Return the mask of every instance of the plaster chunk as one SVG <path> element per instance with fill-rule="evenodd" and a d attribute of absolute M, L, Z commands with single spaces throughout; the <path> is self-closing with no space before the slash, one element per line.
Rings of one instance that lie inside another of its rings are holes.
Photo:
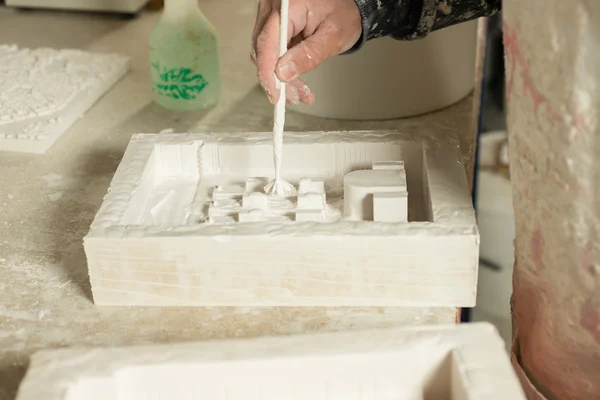
<path fill-rule="evenodd" d="M 243 209 L 239 211 L 238 217 L 238 221 L 242 223 L 245 222 L 262 222 L 267 221 L 267 216 L 264 210 L 258 209 Z"/>
<path fill-rule="evenodd" d="M 359 170 L 348 173 L 344 178 L 344 216 L 352 220 L 369 221 L 373 221 L 373 196 L 375 193 L 392 192 L 406 192 L 406 179 L 403 173 L 405 170 L 387 169 L 381 169 L 377 170 Z"/>
<path fill-rule="evenodd" d="M 326 204 L 326 198 L 325 193 L 318 193 L 308 192 L 310 193 L 299 194 L 297 200 L 298 198 L 297 208 L 300 210 L 323 210 Z"/>
<path fill-rule="evenodd" d="M 269 203 L 267 195 L 264 193 L 258 192 L 255 192 L 244 195 L 242 199 L 242 207 L 245 209 L 257 209 L 266 211 L 269 207 Z"/>
<path fill-rule="evenodd" d="M 232 198 L 223 198 L 225 199 L 214 200 L 209 204 L 208 213 L 208 217 L 218 217 L 233 216 L 240 210 L 240 205 L 238 201 Z"/>
<path fill-rule="evenodd" d="M 213 200 L 217 200 L 232 199 L 241 198 L 244 194 L 244 190 L 245 188 L 240 185 L 219 185 L 214 188 L 213 193 Z"/>
<path fill-rule="evenodd" d="M 279 213 L 283 213 L 291 211 L 296 207 L 293 201 L 287 198 L 274 195 L 268 195 L 268 205 L 271 212 Z"/>
<path fill-rule="evenodd" d="M 209 209 L 208 213 L 209 217 L 212 216 L 226 216 L 233 215 L 237 212 L 239 212 L 239 207 L 221 207 L 209 206 Z"/>
<path fill-rule="evenodd" d="M 407 213 L 408 207 L 408 194 L 405 192 L 377 192 L 373 194 L 373 220 L 376 222 L 408 222 L 408 217 Z"/>
<path fill-rule="evenodd" d="M 299 187 L 298 194 L 313 193 L 325 193 L 325 188 L 323 180 L 313 180 L 310 178 L 301 178 L 299 182 Z"/>
<path fill-rule="evenodd" d="M 221 198 L 223 199 L 218 199 L 213 201 L 212 204 L 213 206 L 221 208 L 237 208 L 239 207 L 239 203 L 236 199 L 232 198 Z"/>

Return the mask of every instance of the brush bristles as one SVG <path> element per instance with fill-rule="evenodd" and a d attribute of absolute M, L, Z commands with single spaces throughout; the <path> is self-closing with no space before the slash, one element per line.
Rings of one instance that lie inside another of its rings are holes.
<path fill-rule="evenodd" d="M 283 197 L 293 195 L 297 192 L 295 188 L 292 184 L 282 180 L 273 180 L 264 187 L 264 192 L 268 194 L 281 196 Z"/>

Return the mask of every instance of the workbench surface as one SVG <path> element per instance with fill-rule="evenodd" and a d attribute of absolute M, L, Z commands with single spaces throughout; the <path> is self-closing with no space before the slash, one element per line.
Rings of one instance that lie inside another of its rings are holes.
<path fill-rule="evenodd" d="M 237 132 L 271 130 L 273 109 L 257 85 L 254 67 L 249 61 L 250 35 L 254 22 L 254 2 L 241 0 L 201 0 L 200 5 L 219 33 L 223 81 L 223 96 L 220 105 L 209 112 L 186 114 L 171 113 L 153 104 L 149 85 L 148 36 L 156 21 L 157 14 L 145 13 L 130 21 L 115 16 L 38 11 L 18 12 L 0 7 L 0 43 L 14 43 L 26 47 L 78 48 L 92 51 L 119 52 L 132 56 L 132 71 L 74 126 L 44 156 L 0 152 L 0 399 L 13 399 L 31 353 L 42 348 L 67 346 L 140 344 L 332 330 L 455 322 L 456 308 L 242 308 L 97 308 L 92 304 L 82 240 L 100 204 L 132 133 L 155 132 L 170 128 L 178 132 L 196 131 Z M 463 155 L 467 164 L 472 158 L 472 115 L 475 99 L 471 96 L 451 107 L 428 115 L 396 121 L 366 122 L 328 120 L 289 113 L 286 129 L 292 131 L 371 129 L 390 128 L 409 132 L 434 131 L 438 134 L 459 136 L 463 145 Z"/>

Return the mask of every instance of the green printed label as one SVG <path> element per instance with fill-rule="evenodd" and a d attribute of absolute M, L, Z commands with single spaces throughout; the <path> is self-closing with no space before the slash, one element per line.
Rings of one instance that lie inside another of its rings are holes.
<path fill-rule="evenodd" d="M 162 70 L 157 62 L 151 64 L 156 71 L 161 82 L 154 82 L 153 89 L 158 94 L 176 99 L 193 100 L 205 89 L 208 83 L 204 77 L 200 74 L 193 74 L 191 68 L 174 68 L 170 69 L 162 68 Z"/>

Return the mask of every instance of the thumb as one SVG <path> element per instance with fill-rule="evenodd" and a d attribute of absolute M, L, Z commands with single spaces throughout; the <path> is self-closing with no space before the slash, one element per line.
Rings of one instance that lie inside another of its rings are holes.
<path fill-rule="evenodd" d="M 288 50 L 278 61 L 276 69 L 276 73 L 279 80 L 286 82 L 293 80 L 307 72 L 315 68 L 327 59 L 341 53 L 343 50 L 342 44 L 343 40 L 341 30 L 334 25 L 322 25 L 315 33 Z"/>

